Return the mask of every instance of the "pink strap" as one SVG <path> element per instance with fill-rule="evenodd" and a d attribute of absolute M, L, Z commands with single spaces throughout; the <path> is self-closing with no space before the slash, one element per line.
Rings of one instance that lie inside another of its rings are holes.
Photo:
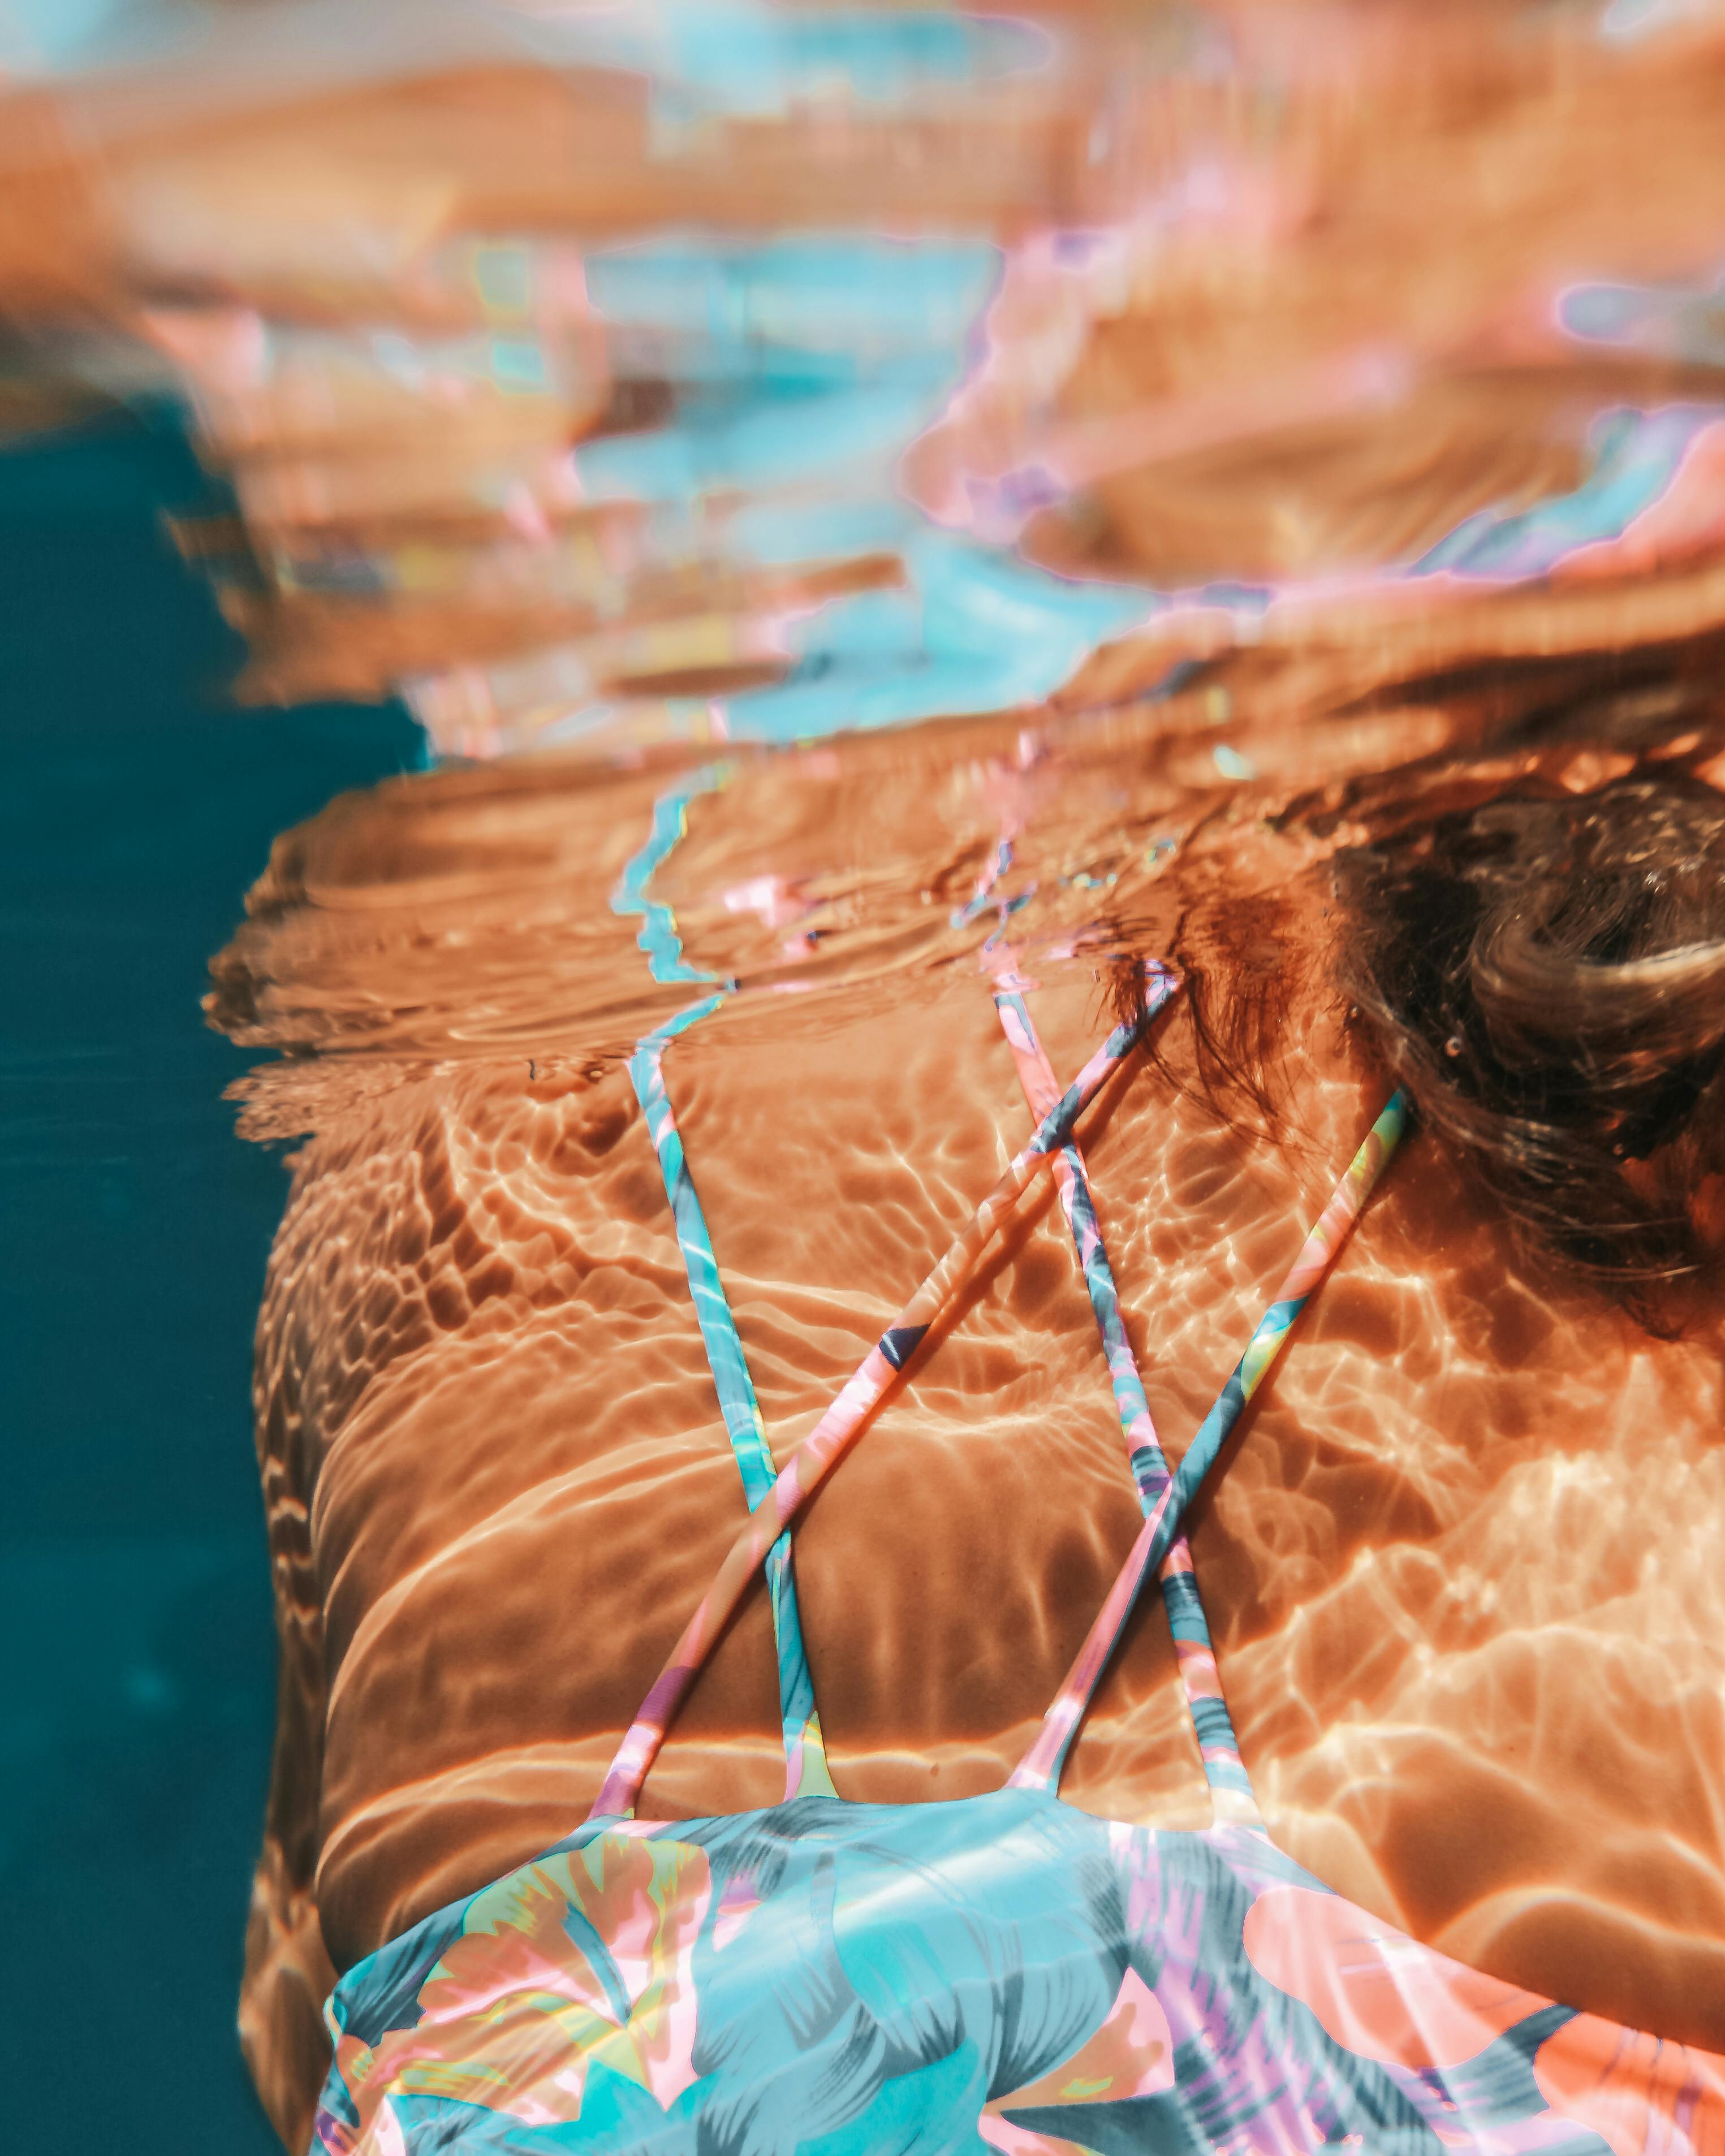
<path fill-rule="evenodd" d="M 1015 1216 L 1020 1198 L 1061 1147 L 1074 1121 L 1119 1067 L 1167 995 L 1169 976 L 1159 967 L 1152 971 L 1153 993 L 1143 1012 L 1114 1031 L 1044 1122 L 1029 1146 L 1015 1157 L 967 1224 L 889 1326 L 745 1523 L 619 1746 L 589 1817 L 632 1816 L 646 1774 L 686 1693 L 752 1577 L 782 1532 L 798 1517 L 813 1491 L 860 1435 L 873 1409 L 933 1326 L 950 1307 Z"/>
<path fill-rule="evenodd" d="M 1147 1574 L 1161 1563 L 1178 1532 L 1181 1519 L 1241 1413 L 1279 1354 L 1292 1324 L 1332 1265 L 1404 1131 L 1410 1110 L 1407 1096 L 1398 1090 L 1383 1110 L 1301 1250 L 1278 1295 L 1260 1321 L 1242 1357 L 1143 1526 L 1033 1745 L 1010 1778 L 1009 1787 L 1055 1788 L 1068 1750 Z"/>

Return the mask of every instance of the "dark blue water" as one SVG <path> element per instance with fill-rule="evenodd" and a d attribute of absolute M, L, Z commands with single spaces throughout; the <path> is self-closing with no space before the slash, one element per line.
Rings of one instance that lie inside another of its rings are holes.
<path fill-rule="evenodd" d="M 275 833 L 345 788 L 420 761 L 420 735 L 398 708 L 236 712 L 222 698 L 240 649 L 163 535 L 162 511 L 200 499 L 205 485 L 177 429 L 161 418 L 112 423 L 0 454 L 0 1372 L 3 1372 L 4 1501 L 0 1506 L 0 2022 L 15 2069 L 7 2126 L 64 2152 L 264 2152 L 278 2147 L 249 2091 L 232 2031 L 248 1889 L 267 1773 L 274 1678 L 272 1624 L 248 1399 L 249 1339 L 267 1248 L 285 1193 L 280 1158 L 237 1142 L 221 1091 L 243 1060 L 200 1022 L 206 959 L 227 937 Z"/>

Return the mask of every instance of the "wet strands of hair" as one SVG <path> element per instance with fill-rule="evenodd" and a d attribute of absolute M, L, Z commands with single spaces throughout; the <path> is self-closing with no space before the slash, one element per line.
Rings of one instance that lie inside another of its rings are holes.
<path fill-rule="evenodd" d="M 1336 879 L 1348 915 L 1342 975 L 1389 1070 L 1414 1092 L 1426 1126 L 1493 1188 L 1522 1238 L 1553 1249 L 1661 1333 L 1680 1328 L 1697 1290 L 1718 1269 L 1725 1132 L 1725 814 L 1713 790 L 1679 775 L 1625 779 L 1577 799 L 1513 794 L 1339 858 Z"/>

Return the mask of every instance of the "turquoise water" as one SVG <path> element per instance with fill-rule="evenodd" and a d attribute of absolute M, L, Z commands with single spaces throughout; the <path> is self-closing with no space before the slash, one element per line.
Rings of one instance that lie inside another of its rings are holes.
<path fill-rule="evenodd" d="M 6 1374 L 7 1511 L 0 1522 L 0 1625 L 8 1642 L 0 1725 L 0 1925 L 28 1951 L 0 1956 L 0 2022 L 15 2053 L 38 2060 L 56 2097 L 50 2144 L 65 2153 L 279 2149 L 250 2091 L 233 2035 L 246 1904 L 267 1774 L 275 1672 L 270 1589 L 249 1427 L 249 1339 L 285 1179 L 279 1157 L 235 1142 L 222 1091 L 240 1060 L 200 1021 L 204 972 L 275 833 L 331 795 L 418 760 L 420 737 L 398 707 L 233 713 L 218 698 L 239 648 L 162 534 L 159 515 L 201 485 L 184 439 L 163 422 L 106 426 L 0 456 L 0 644 L 9 782 L 0 794 L 0 915 L 6 952 L 0 1125 L 0 1364 Z M 80 2060 L 64 2035 L 75 2016 L 100 2056 Z M 194 2112 L 175 2100 L 195 2080 Z"/>

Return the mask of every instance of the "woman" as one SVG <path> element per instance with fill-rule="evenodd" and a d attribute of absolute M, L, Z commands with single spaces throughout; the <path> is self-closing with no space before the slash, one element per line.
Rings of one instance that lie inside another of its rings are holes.
<path fill-rule="evenodd" d="M 279 846 L 249 927 L 218 964 L 216 1015 L 245 1038 L 326 1051 L 254 1081 L 259 1133 L 315 1128 L 298 1157 L 259 1336 L 258 1404 L 284 1623 L 283 1733 L 254 1924 L 246 2019 L 254 2067 L 296 2139 L 320 2065 L 314 2010 L 336 1969 L 456 1909 L 360 1974 L 362 2002 L 405 1967 L 426 2015 L 460 1898 L 564 1840 L 747 1512 L 668 1201 L 655 1072 L 683 1147 L 775 1465 L 781 1468 L 1036 1125 L 994 998 L 1019 998 L 1063 1084 L 1165 960 L 1180 983 L 1136 1056 L 1078 1127 L 1126 1331 L 1156 1430 L 1175 1461 L 1385 1097 L 1405 1088 L 1415 1126 L 1186 1523 L 1219 1673 L 1269 1842 L 1210 1879 L 1205 1907 L 1237 1907 L 1224 1958 L 1304 2090 L 1272 2138 L 1440 2130 L 1395 2107 L 1507 2043 L 1543 2091 L 1519 2117 L 1617 2148 L 1680 2114 L 1692 2147 L 1713 2146 L 1716 2067 L 1671 2065 L 1725 2048 L 1717 1155 L 1722 728 L 1707 690 L 1707 645 L 1646 655 L 1633 683 L 1578 696 L 1568 662 L 1527 662 L 1443 683 L 1382 689 L 1363 711 L 1352 681 L 1291 727 L 1285 673 L 1267 659 L 1212 670 L 1176 695 L 1030 730 L 997 721 L 691 773 L 666 768 L 597 778 L 564 763 L 449 773 L 339 804 Z M 831 1782 L 788 1938 L 759 1964 L 803 1996 L 837 1936 L 809 1914 L 823 1859 L 841 1912 L 932 1837 L 994 1849 L 999 1813 L 981 1812 L 1034 1739 L 1141 1517 L 1061 1204 L 1030 1209 L 933 1328 L 798 1527 L 793 1568 L 801 1632 Z M 932 2145 L 1055 2131 L 1024 2093 L 1040 2074 L 1168 2020 L 1168 1866 L 1214 1856 L 1200 1748 L 1167 1622 L 1146 1597 L 1108 1666 L 1035 1852 L 991 1916 L 986 1892 L 952 1919 L 991 1971 L 987 2010 L 939 2007 L 967 1982 L 926 1907 L 871 2009 L 891 1995 L 922 2034 L 866 2040 L 874 2076 L 817 2128 L 812 2098 L 722 2112 L 723 2065 L 701 2013 L 738 2035 L 755 2010 L 700 2008 L 656 2107 L 655 2132 L 883 2145 L 890 2101 Z M 749 1598 L 694 1687 L 640 1801 L 644 1819 L 709 1820 L 674 1840 L 708 1886 L 665 1891 L 670 1999 L 713 1996 L 723 1897 L 760 1853 L 735 1854 L 784 1790 L 772 1608 Z M 1356 1998 L 1327 1909 L 1480 1971 L 1452 2041 L 1430 1984 L 1452 2004 L 1461 1976 L 1394 1984 L 1393 2029 Z M 1622 2124 L 1612 2023 L 1666 2039 Z M 1056 2009 L 1023 1989 L 1037 1967 L 1065 1969 Z M 501 2071 L 491 2128 L 526 2133 Z M 336 2024 L 383 2061 L 389 2027 Z M 1181 2133 L 1211 2114 L 1181 2081 Z"/>

